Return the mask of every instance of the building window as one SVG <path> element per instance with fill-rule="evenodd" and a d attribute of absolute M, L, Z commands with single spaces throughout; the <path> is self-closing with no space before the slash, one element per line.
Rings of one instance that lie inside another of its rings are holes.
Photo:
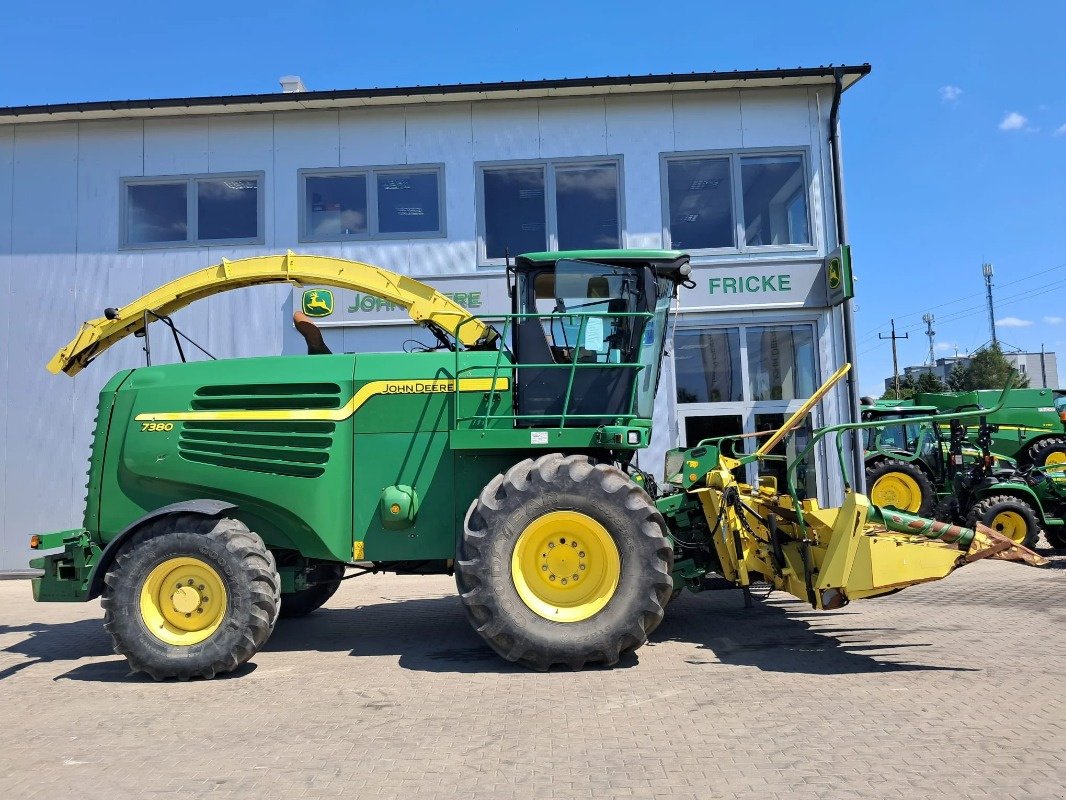
<path fill-rule="evenodd" d="M 565 160 L 526 162 L 501 165 L 484 165 L 479 168 L 480 256 L 482 263 L 499 263 L 508 255 L 549 250 L 610 249 L 622 246 L 619 159 L 606 160 Z"/>
<path fill-rule="evenodd" d="M 746 326 L 748 374 L 750 398 L 755 401 L 788 401 L 809 397 L 815 390 L 816 365 L 813 329 L 808 325 Z"/>
<path fill-rule="evenodd" d="M 151 179 L 124 179 L 122 247 L 151 247 L 192 244 L 257 244 L 263 241 L 263 201 L 261 189 L 263 175 L 259 174 L 185 176 Z"/>
<path fill-rule="evenodd" d="M 802 157 L 798 155 L 744 157 L 740 158 L 743 198 L 745 244 L 750 247 L 770 245 L 810 245 L 807 221 L 806 187 Z"/>
<path fill-rule="evenodd" d="M 368 233 L 367 174 L 309 175 L 304 177 L 304 209 L 301 240 L 339 239 L 365 237 Z"/>
<path fill-rule="evenodd" d="M 740 340 L 740 328 L 710 328 L 706 329 L 678 329 L 674 337 L 674 362 L 678 403 L 703 403 L 743 401 L 743 383 L 741 379 Z"/>
<path fill-rule="evenodd" d="M 340 241 L 354 239 L 380 238 L 405 239 L 443 236 L 443 167 L 438 164 L 413 167 L 396 168 L 390 167 L 332 170 L 301 170 L 299 174 L 301 203 L 300 241 Z"/>
<path fill-rule="evenodd" d="M 720 154 L 664 154 L 663 159 L 663 208 L 667 247 L 691 251 L 712 250 L 748 251 L 771 247 L 808 247 L 812 245 L 808 206 L 808 181 L 804 155 L 800 153 L 748 154 L 740 152 Z"/>
<path fill-rule="evenodd" d="M 680 431 L 684 434 L 681 444 L 690 447 L 705 439 L 727 436 L 741 437 L 726 445 L 727 455 L 754 451 L 758 441 L 751 438 L 777 429 L 816 390 L 817 370 L 815 327 L 810 323 L 782 323 L 771 325 L 744 325 L 677 328 L 674 338 L 673 356 Z M 773 476 L 782 491 L 786 485 L 786 462 L 772 459 L 738 468 L 735 474 L 742 481 L 754 482 L 765 476 Z M 773 455 L 795 460 L 810 441 L 816 420 L 809 415 L 793 436 L 776 448 Z M 818 488 L 814 459 L 796 469 L 797 486 L 805 496 L 814 497 Z"/>
<path fill-rule="evenodd" d="M 735 247 L 735 227 L 733 219 L 733 197 L 729 158 L 702 158 L 667 161 L 668 215 L 672 247 L 685 250 L 696 250 Z"/>

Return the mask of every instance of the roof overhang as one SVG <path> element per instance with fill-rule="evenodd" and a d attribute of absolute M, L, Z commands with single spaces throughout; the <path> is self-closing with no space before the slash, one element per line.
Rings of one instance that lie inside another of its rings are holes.
<path fill-rule="evenodd" d="M 237 95 L 91 102 L 9 107 L 0 108 L 0 125 L 49 122 L 311 110 L 364 107 L 368 106 L 613 95 L 641 93 L 791 87 L 834 84 L 838 75 L 845 91 L 870 72 L 870 64 L 849 66 L 827 66 L 807 68 L 629 76 L 573 78 L 507 82 Z"/>

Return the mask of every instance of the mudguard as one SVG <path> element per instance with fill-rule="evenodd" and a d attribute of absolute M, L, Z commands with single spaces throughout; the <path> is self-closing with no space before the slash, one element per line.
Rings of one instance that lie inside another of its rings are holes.
<path fill-rule="evenodd" d="M 119 552 L 132 535 L 146 524 L 165 516 L 182 513 L 189 513 L 212 517 L 220 516 L 225 512 L 238 507 L 232 503 L 210 499 L 199 499 L 171 504 L 149 512 L 126 526 L 103 550 L 93 569 L 85 599 L 90 600 L 100 595 L 103 589 L 105 575 Z"/>

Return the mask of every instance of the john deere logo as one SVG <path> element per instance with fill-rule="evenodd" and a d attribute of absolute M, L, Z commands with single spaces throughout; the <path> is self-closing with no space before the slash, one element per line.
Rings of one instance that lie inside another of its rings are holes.
<path fill-rule="evenodd" d="M 334 309 L 334 298 L 331 290 L 316 289 L 314 290 L 305 290 L 302 297 L 302 307 L 303 313 L 310 317 L 325 317 L 331 315 Z"/>
<path fill-rule="evenodd" d="M 841 275 L 840 260 L 836 258 L 831 258 L 828 264 L 828 284 L 830 289 L 837 289 L 841 283 Z"/>

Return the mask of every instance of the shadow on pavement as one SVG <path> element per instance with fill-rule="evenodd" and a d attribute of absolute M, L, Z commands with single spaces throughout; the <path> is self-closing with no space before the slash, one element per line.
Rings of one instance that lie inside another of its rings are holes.
<path fill-rule="evenodd" d="M 651 636 L 650 647 L 669 642 L 692 643 L 708 656 L 685 659 L 690 664 L 751 666 L 764 671 L 819 675 L 928 670 L 971 671 L 965 668 L 922 663 L 916 658 L 902 659 L 901 652 L 915 653 L 927 644 L 892 641 L 893 628 L 817 627 L 815 623 L 846 618 L 855 612 L 812 612 L 797 604 L 781 605 L 757 601 L 752 609 L 743 610 L 739 592 L 726 591 L 682 596 L 672 603 L 662 624 Z M 263 652 L 346 652 L 352 656 L 395 656 L 403 669 L 438 673 L 524 673 L 526 669 L 501 660 L 480 638 L 468 623 L 456 595 L 392 600 L 354 608 L 324 608 L 302 619 L 280 620 Z M 111 643 L 98 618 L 56 624 L 0 625 L 0 634 L 29 633 L 27 637 L 4 648 L 1 652 L 22 654 L 27 660 L 0 670 L 1 681 L 34 664 L 72 661 L 112 655 Z M 99 682 L 152 680 L 146 676 L 130 674 L 124 659 L 115 658 L 77 666 L 55 678 Z M 613 669 L 635 667 L 643 650 L 625 656 Z M 254 670 L 254 662 L 228 676 L 238 679 Z"/>
<path fill-rule="evenodd" d="M 13 653 L 25 656 L 26 660 L 0 670 L 0 681 L 8 678 L 26 668 L 36 664 L 79 660 L 84 658 L 104 656 L 113 654 L 110 638 L 104 630 L 100 619 L 86 619 L 72 622 L 50 624 L 40 623 L 30 623 L 23 625 L 0 625 L 0 635 L 15 634 L 27 634 L 25 638 L 0 649 L 4 653 Z M 120 663 L 125 666 L 124 660 Z"/>
<path fill-rule="evenodd" d="M 757 601 L 751 609 L 743 609 L 741 593 L 734 591 L 716 591 L 695 595 L 683 595 L 670 605 L 664 621 L 651 637 L 652 644 L 673 641 L 695 644 L 714 658 L 686 660 L 691 664 L 724 664 L 754 667 L 763 671 L 819 675 L 827 675 L 901 671 L 976 671 L 970 668 L 921 663 L 916 660 L 901 660 L 893 653 L 930 646 L 931 643 L 894 642 L 888 637 L 897 632 L 895 628 L 836 627 L 819 629 L 813 623 L 841 620 L 856 613 L 847 611 L 818 612 L 792 602 L 787 606 Z"/>

